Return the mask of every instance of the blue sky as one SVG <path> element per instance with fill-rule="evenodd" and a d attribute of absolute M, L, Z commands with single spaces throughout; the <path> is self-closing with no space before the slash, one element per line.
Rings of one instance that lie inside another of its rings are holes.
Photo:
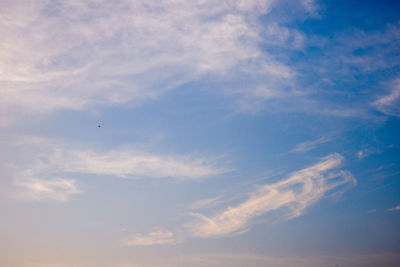
<path fill-rule="evenodd" d="M 395 1 L 228 0 L 224 1 L 138 0 L 105 1 L 101 0 L 73 1 L 40 0 L 36 1 L 1 1 L 0 6 L 0 171 L 0 265 L 11 266 L 332 266 L 398 266 L 400 259 L 400 141 L 400 28 L 399 3 Z"/>

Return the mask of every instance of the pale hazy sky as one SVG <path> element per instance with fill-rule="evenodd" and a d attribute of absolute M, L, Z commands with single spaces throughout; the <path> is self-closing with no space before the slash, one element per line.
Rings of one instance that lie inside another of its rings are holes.
<path fill-rule="evenodd" d="M 400 6 L 398 1 L 236 0 L 109 0 L 1 0 L 0 8 L 0 266 L 220 266 L 319 267 L 328 266 L 353 267 L 400 266 Z"/>

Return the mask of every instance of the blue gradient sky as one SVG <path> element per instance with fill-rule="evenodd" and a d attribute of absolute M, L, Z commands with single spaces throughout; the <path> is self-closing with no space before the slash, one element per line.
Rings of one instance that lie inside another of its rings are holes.
<path fill-rule="evenodd" d="M 0 2 L 0 211 L 0 266 L 7 266 L 323 266 L 399 266 L 400 262 L 400 23 L 399 1 L 288 1 L 260 0 L 192 1 L 170 0 L 9 1 Z"/>

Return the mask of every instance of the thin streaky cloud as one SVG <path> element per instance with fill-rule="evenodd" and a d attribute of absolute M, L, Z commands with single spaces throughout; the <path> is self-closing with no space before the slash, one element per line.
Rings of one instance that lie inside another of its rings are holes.
<path fill-rule="evenodd" d="M 188 239 L 193 238 L 211 238 L 222 237 L 237 234 L 242 234 L 251 230 L 251 224 L 255 218 L 269 213 L 273 211 L 280 211 L 278 221 L 285 221 L 300 216 L 311 206 L 317 202 L 329 193 L 333 196 L 337 196 L 342 194 L 346 190 L 357 183 L 356 179 L 348 171 L 332 171 L 341 165 L 343 158 L 341 155 L 335 153 L 321 159 L 321 161 L 313 165 L 293 173 L 287 178 L 272 184 L 264 185 L 260 187 L 256 191 L 250 192 L 247 200 L 236 206 L 231 206 L 213 216 L 209 217 L 199 213 L 189 212 L 188 214 L 192 216 L 192 221 L 175 233 L 161 231 L 161 241 L 157 241 L 159 235 L 158 231 L 124 240 L 126 245 L 128 239 L 131 245 L 143 245 L 148 246 L 162 244 L 174 244 L 178 240 L 172 238 L 177 232 L 181 238 L 179 242 L 183 242 Z M 217 204 L 229 202 L 231 199 L 226 201 L 220 196 L 213 198 L 203 199 L 193 203 L 189 209 L 203 209 L 212 208 Z M 165 242 L 164 237 L 169 240 Z"/>
<path fill-rule="evenodd" d="M 320 145 L 328 142 L 332 139 L 326 137 L 322 137 L 315 140 L 308 141 L 297 144 L 291 151 L 291 152 L 300 153 L 309 151 L 314 149 Z"/>
<path fill-rule="evenodd" d="M 381 96 L 373 103 L 376 108 L 380 111 L 388 115 L 399 116 L 400 116 L 400 107 L 399 109 L 400 103 L 400 78 L 397 78 L 392 84 L 390 93 L 389 94 Z"/>
<path fill-rule="evenodd" d="M 344 190 L 349 187 L 356 184 L 356 179 L 347 171 L 329 172 L 341 164 L 343 157 L 338 154 L 331 154 L 318 163 L 306 168 L 292 174 L 286 179 L 269 185 L 265 185 L 259 188 L 256 192 L 252 192 L 246 201 L 234 207 L 229 207 L 213 216 L 209 217 L 198 213 L 190 213 L 199 220 L 188 227 L 194 236 L 206 238 L 223 236 L 241 233 L 249 229 L 250 224 L 254 218 L 276 210 L 283 210 L 280 220 L 288 220 L 302 215 L 308 207 L 317 202 L 330 191 L 341 188 Z"/>
<path fill-rule="evenodd" d="M 400 253 L 392 253 L 400 234 L 392 226 L 398 224 L 400 212 L 399 178 L 400 138 L 400 12 L 400 1 L 338 1 L 294 0 L 0 0 L 0 209 L 3 215 L 0 221 L 0 266 L 189 266 L 342 267 L 394 267 L 400 260 Z M 358 180 L 361 188 L 352 191 Z"/>
<path fill-rule="evenodd" d="M 37 176 L 41 175 L 50 176 L 56 174 L 61 175 L 67 175 L 73 173 L 78 173 L 115 176 L 121 178 L 170 178 L 184 180 L 192 180 L 215 176 L 230 170 L 227 168 L 216 165 L 217 157 L 201 157 L 185 156 L 167 155 L 147 153 L 133 148 L 126 148 L 114 149 L 110 151 L 95 151 L 91 149 L 78 149 L 72 144 L 50 139 L 33 137 L 24 137 L 20 144 L 26 149 L 26 154 L 35 157 L 28 166 L 20 166 L 18 176 Z"/>
<path fill-rule="evenodd" d="M 207 163 L 208 160 L 204 158 L 196 158 L 162 155 L 157 155 L 138 152 L 132 149 L 124 149 L 103 153 L 99 153 L 92 151 L 66 151 L 65 159 L 69 161 L 60 160 L 54 163 L 55 167 L 59 166 L 61 172 L 70 172 L 87 173 L 101 175 L 111 175 L 123 178 L 139 178 L 144 177 L 161 178 L 190 179 L 196 179 L 218 175 L 226 171 L 224 169 L 215 167 Z"/>
<path fill-rule="evenodd" d="M 78 188 L 76 179 L 70 179 L 80 174 L 100 175 L 128 179 L 147 179 L 164 178 L 179 180 L 197 180 L 216 176 L 232 170 L 216 163 L 221 160 L 217 157 L 196 157 L 188 155 L 183 156 L 147 153 L 130 147 L 126 147 L 109 151 L 97 151 L 79 148 L 75 145 L 67 142 L 33 136 L 23 136 L 16 143 L 16 149 L 21 151 L 21 159 L 10 163 L 14 184 L 17 189 L 16 196 L 27 200 L 39 201 L 49 199 L 61 202 L 66 202 L 74 195 L 82 193 Z"/>
<path fill-rule="evenodd" d="M 359 160 L 360 160 L 370 155 L 378 153 L 382 153 L 383 151 L 377 148 L 366 148 L 368 149 L 363 149 L 357 152 L 357 156 Z"/>
<path fill-rule="evenodd" d="M 333 42 L 323 39 L 309 36 L 276 20 L 263 24 L 258 18 L 272 14 L 279 1 L 269 0 L 230 1 L 143 1 L 98 1 L 34 1 L 27 5 L 22 1 L 3 1 L 0 22 L 0 34 L 2 38 L 0 53 L 0 127 L 6 127 L 19 122 L 33 113 L 44 116 L 58 110 L 75 110 L 84 111 L 106 106 L 138 106 L 155 99 L 167 92 L 211 76 L 216 83 L 208 87 L 217 87 L 219 91 L 234 97 L 238 104 L 235 109 L 239 113 L 253 113 L 264 109 L 281 111 L 289 110 L 330 116 L 357 117 L 365 116 L 371 103 L 358 103 L 350 107 L 331 102 L 317 90 L 310 91 L 307 84 L 299 84 L 309 73 L 323 76 L 320 81 L 354 77 L 354 69 L 361 69 L 365 72 L 387 68 L 393 65 L 383 58 L 397 49 L 399 29 L 392 25 L 385 33 L 373 34 L 362 32 L 352 33 L 339 37 Z M 331 52 L 311 61 L 290 64 L 284 59 L 294 52 L 321 44 L 327 45 L 320 48 Z M 298 12 L 306 12 L 310 18 L 318 14 L 318 1 L 308 0 L 293 1 L 303 7 Z M 396 96 L 395 92 L 375 103 L 381 111 L 390 115 L 399 115 L 395 104 L 381 105 Z M 362 58 L 353 54 L 354 50 L 367 47 L 384 50 L 384 53 L 370 53 Z M 277 53 L 276 49 L 285 51 Z M 319 99 L 314 102 L 306 100 Z"/>
<path fill-rule="evenodd" d="M 200 209 L 209 208 L 214 206 L 221 202 L 221 197 L 213 197 L 215 198 L 210 198 L 202 199 L 198 200 L 191 204 L 190 204 L 188 208 L 191 209 Z"/>
<path fill-rule="evenodd" d="M 302 0 L 301 2 L 308 13 L 313 16 L 318 16 L 318 13 L 319 7 L 316 0 Z"/>
<path fill-rule="evenodd" d="M 54 200 L 60 202 L 64 202 L 68 201 L 71 196 L 82 193 L 78 188 L 76 184 L 76 180 L 72 179 L 66 179 L 58 178 L 50 180 L 41 179 L 37 178 L 32 178 L 30 179 L 25 179 L 16 181 L 16 185 L 22 189 L 17 193 L 17 197 L 28 200 L 38 201 L 48 199 Z"/>
<path fill-rule="evenodd" d="M 388 211 L 399 211 L 400 209 L 400 205 L 398 205 L 394 207 L 388 209 Z"/>
<path fill-rule="evenodd" d="M 168 245 L 175 244 L 178 242 L 175 238 L 173 233 L 168 231 L 162 230 L 159 230 L 151 232 L 147 235 L 144 235 L 136 236 L 130 239 L 126 239 L 121 242 L 125 246 L 143 246 L 164 245 Z"/>
<path fill-rule="evenodd" d="M 103 1 L 69 1 L 63 2 L 35 1 L 27 5 L 22 1 L 10 1 L 2 5 L 2 15 L 0 19 L 0 32 L 2 39 L 0 58 L 0 81 L 2 85 L 0 103 L 3 108 L 2 115 L 13 119 L 21 108 L 40 114 L 66 109 L 81 110 L 101 105 L 111 106 L 141 103 L 156 98 L 165 92 L 176 88 L 210 74 L 224 81 L 232 78 L 229 73 L 252 76 L 256 87 L 268 80 L 274 85 L 272 95 L 276 95 L 282 87 L 280 82 L 291 78 L 292 69 L 276 59 L 272 54 L 262 51 L 259 46 L 263 35 L 271 39 L 282 40 L 278 45 L 286 45 L 288 37 L 302 35 L 298 32 L 288 31 L 283 38 L 275 38 L 275 34 L 281 37 L 283 30 L 265 34 L 255 18 L 270 12 L 274 0 L 226 1 L 149 1 L 140 0 L 115 2 Z M 248 88 L 240 92 L 246 95 L 261 94 L 264 98 L 266 93 L 260 93 L 258 89 Z M 12 123 L 4 120 L 3 125 Z M 63 33 L 58 32 L 62 27 Z M 263 77 L 262 81 L 256 81 Z"/>
<path fill-rule="evenodd" d="M 360 160 L 367 156 L 369 153 L 368 154 L 366 150 L 361 150 L 357 152 L 357 156 L 359 160 Z"/>

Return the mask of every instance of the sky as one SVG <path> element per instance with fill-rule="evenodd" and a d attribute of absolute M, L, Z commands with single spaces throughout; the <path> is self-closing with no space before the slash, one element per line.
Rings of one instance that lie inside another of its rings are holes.
<path fill-rule="evenodd" d="M 2 0 L 0 7 L 0 266 L 36 267 L 43 266 L 250 266 L 315 267 L 330 266 L 351 267 L 400 266 L 400 5 L 399 1 L 313 0 L 111 0 Z"/>

